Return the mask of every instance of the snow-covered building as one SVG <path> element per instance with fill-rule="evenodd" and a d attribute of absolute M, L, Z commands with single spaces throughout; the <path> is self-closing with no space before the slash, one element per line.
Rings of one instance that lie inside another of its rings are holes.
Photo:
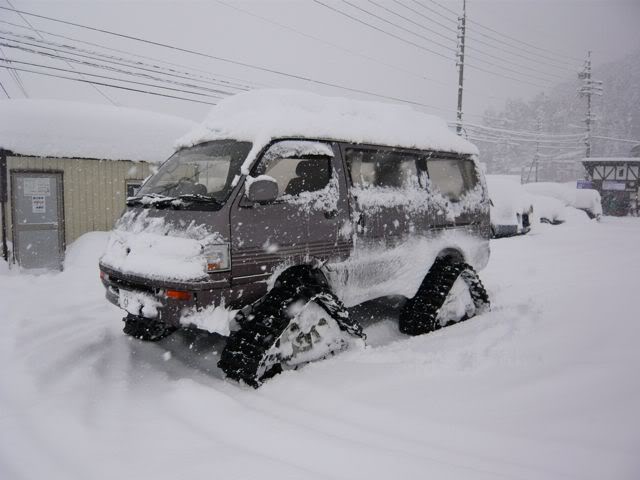
<path fill-rule="evenodd" d="M 113 106 L 46 100 L 7 100 L 0 103 L 0 195 L 3 233 L 12 243 L 12 259 L 25 268 L 61 268 L 65 246 L 88 231 L 109 230 L 125 206 L 126 197 L 133 194 L 150 172 L 152 165 L 163 161 L 172 153 L 175 140 L 195 126 L 191 121 L 167 115 Z"/>
<path fill-rule="evenodd" d="M 639 213 L 640 184 L 640 156 L 634 156 L 630 157 L 596 157 L 586 158 L 582 160 L 592 186 L 600 192 L 602 199 L 602 207 L 604 215 L 612 215 L 621 216 Z M 640 153 L 640 149 L 635 151 Z"/>

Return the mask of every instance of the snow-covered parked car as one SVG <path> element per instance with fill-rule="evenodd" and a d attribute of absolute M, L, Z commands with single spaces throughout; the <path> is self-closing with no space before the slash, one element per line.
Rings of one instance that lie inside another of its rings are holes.
<path fill-rule="evenodd" d="M 488 296 L 476 272 L 487 264 L 489 256 L 489 200 L 474 145 L 450 132 L 444 121 L 405 107 L 325 97 L 296 91 L 251 91 L 225 99 L 214 108 L 203 125 L 180 141 L 180 147 L 128 202 L 128 207 L 115 227 L 99 266 L 107 298 L 126 312 L 124 333 L 145 340 L 158 340 L 180 327 L 198 328 L 229 337 L 218 364 L 228 376 L 255 386 L 283 369 L 318 360 L 364 340 L 362 325 L 348 315 L 347 307 L 383 296 L 400 295 L 408 299 L 400 311 L 399 328 L 407 334 L 422 334 L 474 316 L 489 308 Z"/>
<path fill-rule="evenodd" d="M 555 198 L 567 206 L 579 209 L 585 211 L 589 217 L 598 219 L 602 214 L 601 196 L 597 190 L 589 189 L 578 189 L 574 182 L 568 183 L 542 182 L 524 184 L 525 190 L 532 194 Z"/>
<path fill-rule="evenodd" d="M 542 195 L 528 194 L 534 209 L 535 214 L 534 216 L 535 220 L 542 223 L 546 223 L 554 225 L 558 225 L 563 223 L 567 220 L 566 207 L 564 203 L 552 197 Z"/>
<path fill-rule="evenodd" d="M 491 221 L 492 237 L 497 238 L 525 234 L 530 231 L 534 212 L 534 205 L 529 194 L 523 189 L 519 182 L 519 178 L 508 175 L 487 175 L 486 179 L 491 203 Z"/>

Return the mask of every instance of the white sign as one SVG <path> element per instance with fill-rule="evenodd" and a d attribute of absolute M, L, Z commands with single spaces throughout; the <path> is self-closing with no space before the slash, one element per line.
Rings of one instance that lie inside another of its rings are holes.
<path fill-rule="evenodd" d="M 51 193 L 50 178 L 24 178 L 23 182 L 23 194 L 26 196 L 50 196 Z"/>
<path fill-rule="evenodd" d="M 620 191 L 624 191 L 626 187 L 626 183 L 625 182 L 621 182 L 608 180 L 604 180 L 602 184 L 602 189 L 604 190 L 608 190 L 613 191 L 611 190 Z"/>
<path fill-rule="evenodd" d="M 35 213 L 42 214 L 46 213 L 46 197 L 43 195 L 36 195 L 32 196 L 32 212 Z"/>

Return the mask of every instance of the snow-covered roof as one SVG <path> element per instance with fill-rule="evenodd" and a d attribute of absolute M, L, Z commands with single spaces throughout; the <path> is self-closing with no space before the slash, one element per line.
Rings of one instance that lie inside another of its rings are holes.
<path fill-rule="evenodd" d="M 440 118 L 417 111 L 408 106 L 323 96 L 314 93 L 292 90 L 264 89 L 241 93 L 225 99 L 214 107 L 201 125 L 179 140 L 179 146 L 190 146 L 206 141 L 222 139 L 233 139 L 253 142 L 253 148 L 244 167 L 253 160 L 260 149 L 275 138 L 296 137 L 350 141 L 356 143 L 369 143 L 411 148 L 417 148 L 469 154 L 478 154 L 477 147 L 454 134 Z"/>
<path fill-rule="evenodd" d="M 588 158 L 583 158 L 581 161 L 584 163 L 609 163 L 640 162 L 640 157 L 590 157 Z"/>
<path fill-rule="evenodd" d="M 21 99 L 0 101 L 0 148 L 22 155 L 44 157 L 83 158 L 159 162 L 164 160 L 172 153 L 176 139 L 197 126 L 194 122 L 178 117 L 146 111 L 105 105 L 53 100 Z"/>

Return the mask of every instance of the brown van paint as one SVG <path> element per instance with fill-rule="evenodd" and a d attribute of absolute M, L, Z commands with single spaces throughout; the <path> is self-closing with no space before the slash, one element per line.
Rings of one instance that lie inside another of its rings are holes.
<path fill-rule="evenodd" d="M 384 208 L 372 218 L 364 212 L 358 212 L 357 204 L 351 193 L 351 183 L 345 159 L 345 149 L 350 148 L 370 148 L 411 153 L 428 156 L 434 154 L 448 158 L 467 159 L 468 155 L 395 148 L 390 146 L 352 144 L 330 140 L 283 138 L 272 141 L 258 156 L 252 170 L 253 173 L 272 144 L 284 140 L 297 140 L 325 142 L 331 145 L 334 153 L 330 164 L 337 178 L 339 195 L 336 212 L 326 212 L 315 210 L 306 211 L 291 204 L 279 202 L 262 205 L 248 205 L 244 198 L 246 175 L 241 178 L 220 210 L 212 211 L 157 209 L 149 208 L 149 215 L 160 216 L 175 224 L 182 220 L 199 222 L 218 232 L 231 244 L 231 271 L 212 273 L 209 281 L 178 282 L 168 279 L 162 281 L 126 274 L 100 264 L 107 299 L 118 306 L 118 288 L 148 292 L 161 300 L 159 319 L 170 325 L 179 326 L 182 313 L 188 308 L 201 309 L 213 304 L 236 309 L 253 302 L 264 294 L 273 278 L 289 266 L 304 264 L 315 265 L 326 264 L 325 274 L 335 288 L 349 282 L 348 271 L 336 274 L 342 265 L 350 261 L 356 249 L 353 242 L 392 248 L 401 244 L 410 234 L 427 240 L 438 237 L 442 232 L 459 232 L 477 241 L 477 249 L 483 251 L 481 269 L 488 259 L 488 241 L 490 234 L 488 200 L 485 187 L 482 202 L 473 209 L 453 219 L 447 219 L 433 211 L 422 217 L 409 219 L 409 215 L 400 207 Z M 194 298 L 190 301 L 169 300 L 163 297 L 163 291 L 169 288 L 194 292 Z M 438 254 L 456 254 L 467 261 L 469 254 L 455 244 L 442 246 Z M 354 235 L 340 234 L 345 225 L 353 227 Z M 422 277 L 429 269 L 431 264 L 419 265 Z M 277 244 L 277 249 L 268 250 L 264 246 L 270 242 Z"/>

